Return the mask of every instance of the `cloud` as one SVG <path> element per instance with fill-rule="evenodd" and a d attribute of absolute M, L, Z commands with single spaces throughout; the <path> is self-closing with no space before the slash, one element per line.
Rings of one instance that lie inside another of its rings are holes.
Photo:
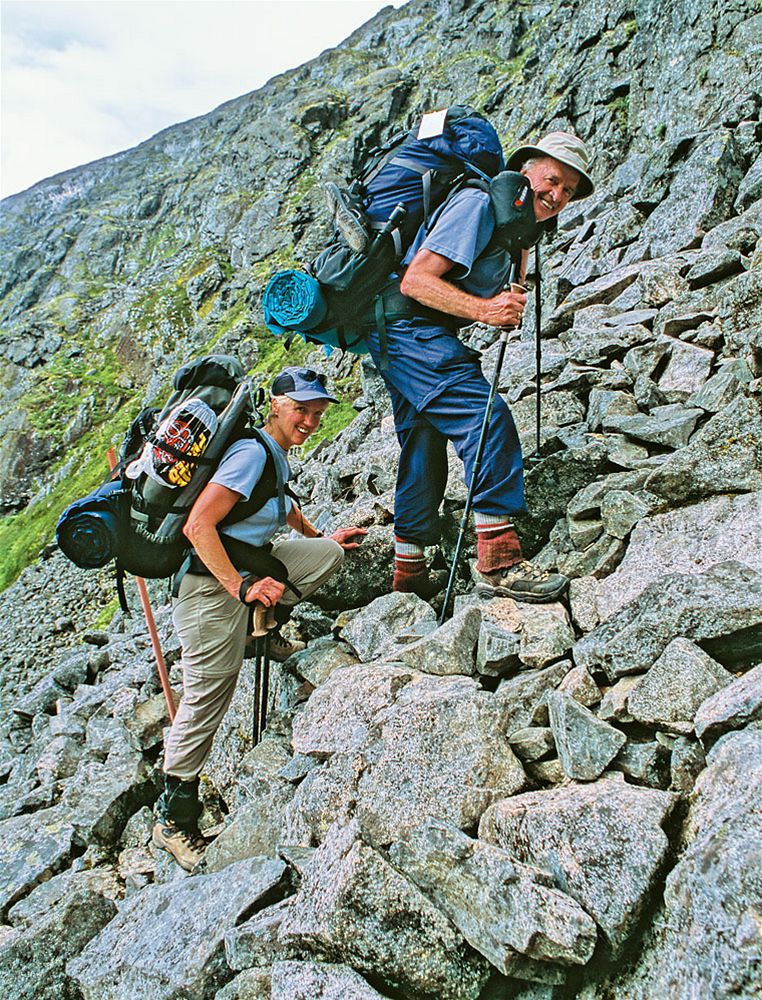
<path fill-rule="evenodd" d="M 385 5 L 381 0 L 100 0 L 58 0 L 2 0 L 2 195 L 23 189 L 38 180 L 77 165 L 129 148 L 168 126 L 208 112 L 220 104 L 255 89 L 276 74 L 299 65 L 335 45 Z"/>

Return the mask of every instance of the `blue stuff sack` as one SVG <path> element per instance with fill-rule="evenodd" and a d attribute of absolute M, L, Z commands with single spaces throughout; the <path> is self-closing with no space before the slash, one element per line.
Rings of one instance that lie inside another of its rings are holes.
<path fill-rule="evenodd" d="M 126 494 L 119 481 L 112 481 L 103 485 L 89 495 L 70 504 L 60 516 L 56 528 L 56 540 L 63 553 L 79 567 L 87 569 L 102 568 L 117 556 L 120 546 L 124 516 L 123 503 Z"/>

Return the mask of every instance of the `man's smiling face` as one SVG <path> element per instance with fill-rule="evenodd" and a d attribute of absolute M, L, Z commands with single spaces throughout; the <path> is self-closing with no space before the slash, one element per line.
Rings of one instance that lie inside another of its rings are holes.
<path fill-rule="evenodd" d="M 527 176 L 532 186 L 535 216 L 540 223 L 557 215 L 569 202 L 575 194 L 581 174 L 575 169 L 549 156 L 534 161 L 521 172 Z"/>

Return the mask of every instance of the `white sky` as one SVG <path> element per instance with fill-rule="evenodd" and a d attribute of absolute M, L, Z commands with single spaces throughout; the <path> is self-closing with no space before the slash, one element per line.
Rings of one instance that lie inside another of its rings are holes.
<path fill-rule="evenodd" d="M 0 150 L 0 196 L 7 196 L 59 172 L 132 147 L 166 127 L 206 113 L 226 101 L 256 89 L 273 76 L 301 64 L 337 44 L 389 2 L 399 7 L 405 0 L 63 0 L 1 0 L 0 5 L 0 32 L 2 36 Z"/>

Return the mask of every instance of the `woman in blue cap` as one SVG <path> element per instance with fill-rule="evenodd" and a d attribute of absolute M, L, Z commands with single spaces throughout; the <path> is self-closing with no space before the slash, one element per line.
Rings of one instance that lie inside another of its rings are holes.
<path fill-rule="evenodd" d="M 198 798 L 198 775 L 211 749 L 213 738 L 232 699 L 246 646 L 250 605 L 256 602 L 271 610 L 280 624 L 288 620 L 291 606 L 317 589 L 341 564 L 345 550 L 356 548 L 367 529 L 352 527 L 339 529 L 327 538 L 305 517 L 282 486 L 291 478 L 287 455 L 290 448 L 304 444 L 317 429 L 328 406 L 337 401 L 326 389 L 325 376 L 309 368 L 287 367 L 273 380 L 270 412 L 260 438 L 242 438 L 229 447 L 211 479 L 194 504 L 184 530 L 194 548 L 195 560 L 180 582 L 172 617 L 182 645 L 183 696 L 165 746 L 164 768 L 165 788 L 157 803 L 153 842 L 172 853 L 181 866 L 190 871 L 202 856 L 205 845 L 196 825 L 202 808 Z M 264 573 L 250 574 L 235 565 L 245 565 L 247 552 L 257 553 L 285 568 L 288 584 Z M 288 640 L 276 629 L 270 637 L 270 657 L 281 661 L 304 646 Z M 226 518 L 238 504 L 248 504 L 247 516 L 227 525 Z M 274 537 L 285 524 L 303 537 Z"/>

